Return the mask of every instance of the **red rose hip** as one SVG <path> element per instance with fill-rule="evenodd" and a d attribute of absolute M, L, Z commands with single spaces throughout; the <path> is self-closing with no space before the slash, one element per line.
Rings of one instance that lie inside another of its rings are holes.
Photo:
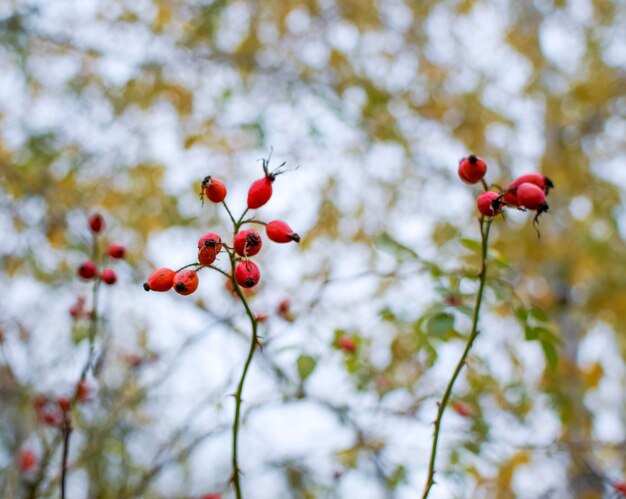
<path fill-rule="evenodd" d="M 221 237 L 214 233 L 208 233 L 202 236 L 198 242 L 198 261 L 203 265 L 211 265 L 216 260 L 217 254 L 221 251 L 222 247 Z"/>
<path fill-rule="evenodd" d="M 254 182 L 251 186 L 248 193 L 247 204 L 249 209 L 255 209 L 259 208 L 268 202 L 272 195 L 273 191 L 272 184 L 274 180 L 273 176 L 265 176 L 265 177 Z"/>
<path fill-rule="evenodd" d="M 225 184 L 219 180 L 210 176 L 208 176 L 203 180 L 202 185 L 203 193 L 208 199 L 214 203 L 218 203 L 223 202 L 227 194 L 227 190 Z"/>
<path fill-rule="evenodd" d="M 37 466 L 37 459 L 33 451 L 29 449 L 24 449 L 20 451 L 18 462 L 18 466 L 19 470 L 23 472 L 27 472 L 33 469 Z"/>
<path fill-rule="evenodd" d="M 147 282 L 142 285 L 146 291 L 150 291 L 165 292 L 169 290 L 173 287 L 173 281 L 176 274 L 174 271 L 168 268 L 159 268 L 152 273 L 148 279 Z"/>
<path fill-rule="evenodd" d="M 278 220 L 270 222 L 266 225 L 266 232 L 269 239 L 275 242 L 280 243 L 287 243 L 293 241 L 299 244 L 300 240 L 300 236 L 292 230 L 288 224 L 283 221 Z"/>
<path fill-rule="evenodd" d="M 477 199 L 477 206 L 478 210 L 483 216 L 492 217 L 500 213 L 501 213 L 502 202 L 498 199 L 500 194 L 491 191 L 487 191 L 480 194 Z"/>
<path fill-rule="evenodd" d="M 96 234 L 100 233 L 104 230 L 105 224 L 104 219 L 101 214 L 96 213 L 89 216 L 88 221 L 91 230 Z"/>
<path fill-rule="evenodd" d="M 106 283 L 108 285 L 112 285 L 116 283 L 117 279 L 117 278 L 116 274 L 114 270 L 110 268 L 106 268 L 108 269 L 103 270 L 100 277 L 102 281 Z"/>
<path fill-rule="evenodd" d="M 110 244 L 108 248 L 107 253 L 111 258 L 120 259 L 121 259 L 125 258 L 126 254 L 126 249 L 124 246 L 117 244 Z"/>
<path fill-rule="evenodd" d="M 517 187 L 516 193 L 517 199 L 520 205 L 530 210 L 536 210 L 545 211 L 549 208 L 545 201 L 545 194 L 543 190 L 534 184 L 528 183 L 523 183 Z"/>
<path fill-rule="evenodd" d="M 236 234 L 233 241 L 235 252 L 241 256 L 248 257 L 256 255 L 262 249 L 262 241 L 259 233 L 252 229 L 246 229 Z"/>
<path fill-rule="evenodd" d="M 260 277 L 260 273 L 258 267 L 251 261 L 248 260 L 244 261 L 240 261 L 237 265 L 235 269 L 235 280 L 241 287 L 246 288 L 250 288 L 255 286 L 259 281 Z"/>
<path fill-rule="evenodd" d="M 469 184 L 474 184 L 480 182 L 483 178 L 487 170 L 487 166 L 484 160 L 476 155 L 471 155 L 466 158 L 464 158 L 460 161 L 458 169 L 458 174 L 462 181 Z"/>
<path fill-rule="evenodd" d="M 192 293 L 197 289 L 199 282 L 196 270 L 187 269 L 178 272 L 174 277 L 174 288 L 176 292 L 182 295 L 188 295 Z"/>
<path fill-rule="evenodd" d="M 88 280 L 93 279 L 97 273 L 97 269 L 95 263 L 91 261 L 87 261 L 80 266 L 78 270 L 78 275 L 82 278 Z"/>

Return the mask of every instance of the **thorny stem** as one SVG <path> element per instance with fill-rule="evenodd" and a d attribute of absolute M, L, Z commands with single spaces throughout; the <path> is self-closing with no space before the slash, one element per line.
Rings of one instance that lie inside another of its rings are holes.
<path fill-rule="evenodd" d="M 485 289 L 487 269 L 488 241 L 492 219 L 481 217 L 480 222 L 480 227 L 482 242 L 480 282 L 476 298 L 473 315 L 471 332 L 464 350 L 449 381 L 442 398 L 438 405 L 437 417 L 434 423 L 434 433 L 433 437 L 428 470 L 428 478 L 423 492 L 422 499 L 426 499 L 434 483 L 435 467 L 436 456 L 443 415 L 452 393 L 454 385 L 464 365 L 475 340 L 479 333 L 478 328 L 479 315 Z"/>
<path fill-rule="evenodd" d="M 247 373 L 253 357 L 256 348 L 258 344 L 257 327 L 257 320 L 255 315 L 250 308 L 248 303 L 239 285 L 234 278 L 235 266 L 235 259 L 233 254 L 230 254 L 231 260 L 231 268 L 232 274 L 229 276 L 232 281 L 235 290 L 244 307 L 251 324 L 252 332 L 248 354 L 244 366 L 235 395 L 235 413 L 232 434 L 232 464 L 233 470 L 231 480 L 234 486 L 237 499 L 241 499 L 242 497 L 240 482 L 240 471 L 238 461 L 238 442 L 242 400 L 242 394 Z"/>

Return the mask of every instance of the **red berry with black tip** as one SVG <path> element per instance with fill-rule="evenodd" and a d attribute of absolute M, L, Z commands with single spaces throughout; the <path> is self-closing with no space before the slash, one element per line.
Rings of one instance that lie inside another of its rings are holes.
<path fill-rule="evenodd" d="M 174 271 L 168 268 L 159 268 L 152 273 L 148 279 L 147 282 L 142 285 L 146 291 L 150 291 L 165 292 L 171 289 L 173 286 L 174 277 L 176 274 Z"/>
<path fill-rule="evenodd" d="M 97 234 L 101 233 L 104 229 L 105 225 L 104 219 L 101 214 L 96 213 L 89 216 L 88 221 L 90 228 L 93 233 Z"/>
<path fill-rule="evenodd" d="M 462 181 L 469 184 L 474 184 L 481 181 L 486 173 L 487 169 L 487 164 L 483 159 L 475 155 L 471 155 L 466 158 L 464 158 L 460 161 L 458 169 L 458 174 Z"/>
<path fill-rule="evenodd" d="M 198 261 L 203 265 L 211 265 L 216 259 L 217 255 L 221 250 L 223 246 L 220 236 L 214 233 L 208 233 L 201 237 L 198 243 Z"/>
<path fill-rule="evenodd" d="M 484 216 L 493 217 L 502 212 L 502 204 L 499 198 L 500 196 L 497 192 L 488 191 L 480 194 L 477 199 L 477 207 L 479 212 Z"/>
<path fill-rule="evenodd" d="M 227 190 L 225 184 L 219 180 L 210 176 L 208 176 L 203 180 L 202 185 L 203 193 L 208 199 L 214 203 L 219 203 L 223 202 L 227 194 Z"/>
<path fill-rule="evenodd" d="M 299 243 L 300 241 L 300 236 L 292 230 L 288 224 L 283 221 L 278 220 L 270 222 L 266 225 L 266 232 L 269 239 L 275 242 L 280 243 L 286 243 L 294 241 L 294 242 Z"/>
<path fill-rule="evenodd" d="M 179 271 L 174 277 L 174 281 L 173 282 L 175 291 L 182 295 L 187 295 L 191 294 L 196 291 L 199 281 L 196 270 L 187 269 Z"/>
<path fill-rule="evenodd" d="M 103 270 L 100 277 L 102 281 L 106 283 L 108 285 L 112 285 L 116 283 L 117 279 L 117 278 L 116 274 L 114 270 L 110 268 L 106 268 L 108 269 Z"/>
<path fill-rule="evenodd" d="M 259 233 L 252 229 L 245 229 L 236 234 L 233 243 L 235 252 L 241 256 L 248 257 L 256 255 L 262 249 L 262 241 Z"/>
<path fill-rule="evenodd" d="M 121 259 L 125 258 L 126 254 L 126 249 L 123 245 L 115 244 L 110 244 L 108 248 L 107 253 L 111 258 L 120 259 Z"/>
<path fill-rule="evenodd" d="M 85 280 L 89 280 L 94 278 L 97 274 L 97 269 L 95 263 L 92 261 L 87 261 L 80 266 L 78 270 L 78 275 Z"/>
<path fill-rule="evenodd" d="M 259 281 L 260 277 L 260 272 L 256 264 L 249 260 L 245 260 L 238 263 L 235 269 L 235 279 L 239 286 L 246 288 L 251 288 L 255 286 Z"/>

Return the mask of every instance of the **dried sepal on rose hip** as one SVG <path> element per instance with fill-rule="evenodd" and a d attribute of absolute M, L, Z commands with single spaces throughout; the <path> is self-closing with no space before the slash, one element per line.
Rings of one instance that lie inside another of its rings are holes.
<path fill-rule="evenodd" d="M 143 285 L 145 291 L 150 291 L 165 292 L 169 290 L 173 287 L 174 277 L 176 272 L 168 268 L 159 268 L 152 273 Z"/>
<path fill-rule="evenodd" d="M 218 234 L 212 233 L 207 233 L 198 240 L 198 261 L 203 265 L 211 265 L 216 259 L 218 254 L 222 249 L 223 246 L 221 238 Z"/>
<path fill-rule="evenodd" d="M 255 209 L 259 208 L 268 202 L 272 195 L 273 191 L 272 185 L 278 175 L 285 173 L 279 169 L 286 164 L 282 163 L 277 169 L 272 172 L 269 171 L 269 164 L 271 157 L 271 152 L 267 160 L 263 159 L 263 167 L 264 177 L 255 181 L 249 188 L 247 202 L 248 209 Z"/>
<path fill-rule="evenodd" d="M 191 294 L 196 291 L 198 286 L 199 282 L 198 276 L 196 271 L 191 269 L 186 269 L 178 272 L 174 277 L 173 284 L 174 290 L 178 293 L 182 295 L 187 295 Z"/>
<path fill-rule="evenodd" d="M 472 154 L 460 161 L 458 169 L 458 175 L 462 181 L 468 184 L 474 184 L 480 182 L 486 174 L 487 168 L 486 162 L 481 158 Z"/>
<path fill-rule="evenodd" d="M 497 193 L 492 191 L 488 191 L 480 194 L 477 199 L 477 207 L 479 212 L 484 216 L 493 217 L 502 212 L 502 205 L 501 196 Z"/>
<path fill-rule="evenodd" d="M 241 256 L 248 257 L 258 254 L 262 247 L 262 241 L 258 232 L 252 229 L 246 229 L 237 233 L 234 238 L 233 243 L 234 249 L 237 254 Z"/>
<path fill-rule="evenodd" d="M 204 178 L 202 185 L 202 190 L 200 196 L 203 201 L 205 195 L 211 202 L 215 203 L 219 203 L 223 202 L 226 197 L 227 193 L 227 189 L 224 183 L 217 179 L 210 176 Z"/>
<path fill-rule="evenodd" d="M 235 280 L 242 288 L 252 288 L 259 282 L 260 276 L 260 272 L 257 266 L 253 261 L 245 260 L 237 263 L 235 270 Z"/>
<path fill-rule="evenodd" d="M 269 239 L 277 243 L 300 242 L 300 236 L 292 230 L 286 222 L 279 220 L 275 220 L 266 224 L 266 233 Z"/>

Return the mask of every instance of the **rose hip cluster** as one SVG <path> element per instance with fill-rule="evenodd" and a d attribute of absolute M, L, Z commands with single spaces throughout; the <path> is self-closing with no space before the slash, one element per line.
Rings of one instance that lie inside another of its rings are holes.
<path fill-rule="evenodd" d="M 535 222 L 542 213 L 548 211 L 548 205 L 546 201 L 546 197 L 553 186 L 552 182 L 546 176 L 536 173 L 529 173 L 519 177 L 498 192 L 488 190 L 479 195 L 477 201 L 477 207 L 482 216 L 494 217 L 502 212 L 505 207 L 513 207 L 520 210 L 536 211 Z M 483 159 L 475 155 L 471 155 L 459 161 L 458 174 L 462 181 L 469 184 L 475 184 L 482 181 L 487 190 L 487 183 L 483 180 L 487 170 L 487 164 Z"/>
<path fill-rule="evenodd" d="M 143 286 L 146 291 L 155 291 L 164 292 L 173 288 L 180 295 L 188 295 L 196 291 L 199 283 L 198 271 L 205 267 L 211 267 L 223 249 L 227 252 L 234 268 L 234 279 L 240 287 L 248 289 L 255 286 L 260 281 L 260 272 L 258 267 L 250 258 L 258 254 L 264 245 L 261 236 L 255 229 L 241 229 L 244 224 L 259 224 L 264 226 L 267 237 L 273 242 L 280 243 L 299 242 L 300 238 L 285 221 L 277 220 L 266 223 L 255 219 L 243 219 L 249 210 L 260 208 L 268 202 L 273 192 L 273 183 L 278 175 L 284 172 L 280 170 L 284 163 L 271 173 L 268 169 L 269 160 L 263 160 L 263 178 L 255 181 L 249 188 L 247 200 L 247 208 L 236 222 L 225 201 L 227 189 L 224 183 L 214 177 L 208 176 L 203 180 L 200 194 L 203 201 L 205 197 L 215 204 L 222 203 L 234 224 L 234 235 L 231 246 L 227 245 L 217 233 L 210 232 L 202 236 L 198 242 L 198 262 L 187 265 L 177 271 L 166 268 L 159 268 L 153 272 Z"/>
<path fill-rule="evenodd" d="M 97 255 L 97 250 L 96 237 L 102 233 L 105 227 L 104 217 L 97 213 L 90 216 L 88 221 L 91 231 L 94 236 L 94 258 L 85 262 L 78 268 L 77 274 L 83 279 L 87 280 L 98 279 L 108 285 L 114 285 L 117 281 L 117 276 L 115 272 L 112 268 L 106 268 L 100 272 L 95 262 Z M 109 244 L 107 251 L 107 256 L 114 259 L 124 259 L 126 255 L 126 248 L 118 244 Z"/>

